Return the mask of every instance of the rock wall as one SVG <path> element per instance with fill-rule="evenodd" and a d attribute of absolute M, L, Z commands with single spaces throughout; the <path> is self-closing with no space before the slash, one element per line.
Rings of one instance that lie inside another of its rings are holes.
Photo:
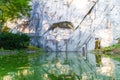
<path fill-rule="evenodd" d="M 81 51 L 83 46 L 84 48 L 88 50 L 94 49 L 95 42 L 95 38 L 99 38 L 101 41 L 101 46 L 104 47 L 111 45 L 117 42 L 117 40 L 120 36 L 120 26 L 119 28 L 120 22 L 120 1 L 116 0 L 33 0 L 31 3 L 32 9 L 31 13 L 30 24 L 29 28 L 34 31 L 35 34 L 33 38 L 31 40 L 33 45 L 34 44 L 40 46 L 50 51 Z M 57 22 L 61 22 L 62 21 L 68 21 L 74 24 L 74 30 L 72 31 L 65 29 L 56 28 L 54 31 L 50 31 L 43 35 L 49 28 L 51 25 Z M 40 37 L 35 37 L 38 36 Z"/>

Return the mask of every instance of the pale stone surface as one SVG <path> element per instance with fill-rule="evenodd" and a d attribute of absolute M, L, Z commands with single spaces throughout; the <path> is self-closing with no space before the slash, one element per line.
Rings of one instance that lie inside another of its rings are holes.
<path fill-rule="evenodd" d="M 108 76 L 113 76 L 114 74 L 114 69 L 115 63 L 114 65 L 113 61 L 108 58 L 102 58 L 101 61 L 102 67 L 99 67 L 97 70 L 98 73 Z"/>
<path fill-rule="evenodd" d="M 28 18 L 24 16 L 24 17 L 11 20 L 9 20 L 3 25 L 6 26 L 9 28 L 10 28 L 10 32 L 15 33 L 21 32 L 28 33 L 29 33 L 29 28 L 28 27 L 29 23 Z"/>
<path fill-rule="evenodd" d="M 32 4 L 33 9 L 31 12 L 31 22 L 30 22 L 32 26 L 29 26 L 33 29 L 40 35 L 45 39 L 42 39 L 43 42 L 37 44 L 41 44 L 50 48 L 50 49 L 55 51 L 56 49 L 55 47 L 57 43 L 51 46 L 51 43 L 54 43 L 58 41 L 58 44 L 60 51 L 64 51 L 66 47 L 66 43 L 67 45 L 67 50 L 70 51 L 80 51 L 83 45 L 86 45 L 87 49 L 94 49 L 94 42 L 95 37 L 100 38 L 101 42 L 101 46 L 104 47 L 111 45 L 117 42 L 117 40 L 120 36 L 120 1 L 118 0 L 33 0 L 31 6 Z M 66 30 L 56 29 L 52 32 L 53 31 L 50 31 L 43 36 L 42 35 L 52 24 L 57 22 L 61 22 L 62 21 L 68 21 L 73 23 L 74 27 L 76 30 L 72 31 Z M 48 41 L 49 39 L 53 39 L 53 42 L 47 43 L 47 39 Z M 68 39 L 67 43 L 63 41 L 65 40 L 62 39 Z M 76 28 L 79 24 L 79 28 L 76 29 Z M 40 28 L 40 30 L 37 29 Z M 89 14 L 87 13 L 90 12 Z M 63 34 L 65 33 L 66 35 Z M 96 2 L 96 6 L 95 4 Z M 92 11 L 91 9 L 92 7 Z M 44 43 L 45 41 L 45 45 Z"/>

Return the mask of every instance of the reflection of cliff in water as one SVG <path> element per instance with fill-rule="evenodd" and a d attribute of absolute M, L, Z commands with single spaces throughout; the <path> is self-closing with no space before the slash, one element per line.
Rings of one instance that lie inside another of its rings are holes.
<path fill-rule="evenodd" d="M 41 68 L 44 71 L 46 71 L 42 74 L 47 74 L 49 77 L 51 73 L 53 77 L 58 76 L 57 79 L 60 78 L 58 79 L 63 79 L 58 77 L 60 77 L 60 76 L 64 78 L 66 80 L 75 80 L 79 79 L 80 80 L 85 78 L 90 79 L 92 79 L 92 76 L 96 77 L 95 72 L 94 74 L 95 70 L 95 69 L 92 68 L 87 60 L 85 61 L 84 62 L 84 58 L 83 58 L 81 53 L 73 52 L 59 52 L 61 53 L 57 52 L 56 54 L 56 52 L 52 53 L 48 53 L 43 55 L 43 56 L 37 58 L 42 59 L 38 61 L 41 61 L 37 63 L 39 64 L 43 64 Z M 35 60 L 34 62 L 36 62 Z M 90 74 L 91 73 L 93 74 Z"/>
<path fill-rule="evenodd" d="M 27 58 L 25 60 L 27 59 L 29 65 L 26 67 L 21 65 L 21 67 L 16 69 L 16 71 L 9 71 L 10 68 L 6 69 L 5 68 L 6 75 L 1 76 L 0 74 L 0 79 L 2 79 L 1 77 L 5 78 L 5 79 L 7 78 L 5 77 L 10 78 L 6 80 L 16 80 L 19 78 L 21 80 L 23 80 L 23 77 L 26 80 L 92 80 L 96 79 L 96 80 L 100 79 L 105 80 L 118 80 L 118 78 L 120 78 L 119 74 L 120 76 L 119 70 L 120 72 L 120 66 L 117 65 L 120 64 L 120 62 L 116 62 L 113 60 L 109 58 L 104 57 L 100 54 L 99 53 L 95 55 L 96 54 L 86 53 L 84 56 L 82 53 L 78 52 L 48 52 L 31 58 L 25 57 L 23 58 Z M 18 61 L 21 62 L 24 60 L 24 59 L 19 56 L 21 60 Z M 8 64 L 10 65 L 13 63 L 7 63 L 4 65 Z M 6 71 L 8 70 L 9 72 Z"/>
<path fill-rule="evenodd" d="M 89 80 L 90 79 L 97 78 L 95 79 L 99 78 L 99 79 L 101 78 L 106 80 L 107 79 L 113 79 L 116 77 L 112 76 L 117 72 L 115 71 L 114 70 L 114 66 L 113 68 L 114 64 L 113 61 L 110 59 L 109 58 L 108 65 L 109 65 L 110 62 L 111 66 L 108 66 L 107 66 L 106 62 L 107 58 L 102 57 L 102 55 L 100 54 L 96 54 L 96 55 L 88 53 L 87 52 L 86 57 L 85 59 L 85 55 L 81 54 L 82 53 L 68 52 L 55 52 L 53 53 L 47 53 L 47 55 L 45 54 L 40 58 L 42 59 L 41 64 L 45 63 L 44 64 L 43 66 L 42 66 L 45 71 L 45 73 L 50 71 L 51 72 L 47 75 L 52 74 L 55 76 L 59 76 L 64 75 L 69 76 L 67 75 L 71 75 L 75 74 L 74 75 L 75 80 L 78 80 L 75 78 L 79 78 L 81 80 L 84 78 Z"/>

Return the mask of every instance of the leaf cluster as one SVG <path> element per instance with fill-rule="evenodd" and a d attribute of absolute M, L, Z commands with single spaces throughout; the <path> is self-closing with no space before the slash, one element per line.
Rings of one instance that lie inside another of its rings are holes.
<path fill-rule="evenodd" d="M 24 16 L 28 16 L 29 14 L 30 8 L 29 1 L 31 0 L 0 0 L 0 22 L 4 22 L 8 20 L 9 19 L 13 19 L 18 17 L 22 17 L 24 14 Z"/>
<path fill-rule="evenodd" d="M 114 45 L 107 47 L 106 47 L 103 49 L 107 52 L 111 51 L 116 48 L 120 48 L 120 44 L 114 44 Z"/>
<path fill-rule="evenodd" d="M 9 49 L 7 50 L 21 49 L 27 48 L 28 44 L 29 46 L 29 41 L 30 39 L 27 35 L 23 34 L 18 34 L 20 33 L 16 34 L 6 32 L 2 33 L 0 33 L 0 48 Z"/>

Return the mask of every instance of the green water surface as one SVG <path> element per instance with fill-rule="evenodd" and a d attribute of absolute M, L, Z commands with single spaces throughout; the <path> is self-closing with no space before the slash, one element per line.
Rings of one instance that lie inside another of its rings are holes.
<path fill-rule="evenodd" d="M 26 54 L 14 54 L 4 55 L 0 55 L 0 80 L 120 80 L 120 60 L 118 59 L 114 59 L 110 57 L 104 57 L 100 54 L 95 55 L 95 54 L 88 53 L 85 55 L 80 54 L 82 53 L 76 52 L 43 52 L 43 54 Z"/>

